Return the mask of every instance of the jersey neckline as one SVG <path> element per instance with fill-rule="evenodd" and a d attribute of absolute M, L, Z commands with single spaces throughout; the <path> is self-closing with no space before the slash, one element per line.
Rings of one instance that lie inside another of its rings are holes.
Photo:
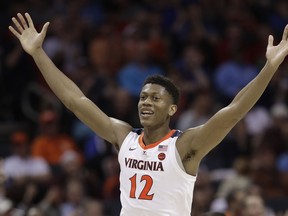
<path fill-rule="evenodd" d="M 158 141 L 155 142 L 148 145 L 145 145 L 143 141 L 144 131 L 140 134 L 138 141 L 139 141 L 139 145 L 145 150 L 150 149 L 155 147 L 159 144 L 165 140 L 166 140 L 172 136 L 175 132 L 176 130 L 174 129 L 170 131 L 165 135 L 165 136 Z"/>

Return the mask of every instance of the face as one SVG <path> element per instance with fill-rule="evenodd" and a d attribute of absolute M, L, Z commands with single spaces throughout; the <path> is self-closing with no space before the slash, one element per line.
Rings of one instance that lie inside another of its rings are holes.
<path fill-rule="evenodd" d="M 138 104 L 138 110 L 140 121 L 143 127 L 162 127 L 160 126 L 169 123 L 170 117 L 177 111 L 177 106 L 173 102 L 171 95 L 168 93 L 164 87 L 156 84 L 146 84 L 142 89 L 140 94 L 140 98 Z"/>
<path fill-rule="evenodd" d="M 252 197 L 247 197 L 245 201 L 245 205 L 244 214 L 248 216 L 264 216 L 265 214 L 265 208 L 263 202 L 261 198 L 256 196 L 250 196 Z"/>

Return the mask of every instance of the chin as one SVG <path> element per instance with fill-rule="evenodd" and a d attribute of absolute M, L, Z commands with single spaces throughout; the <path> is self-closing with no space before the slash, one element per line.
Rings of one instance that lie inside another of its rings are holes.
<path fill-rule="evenodd" d="M 144 119 L 140 119 L 140 123 L 143 127 L 147 127 L 152 126 L 153 122 L 153 121 L 148 120 Z"/>

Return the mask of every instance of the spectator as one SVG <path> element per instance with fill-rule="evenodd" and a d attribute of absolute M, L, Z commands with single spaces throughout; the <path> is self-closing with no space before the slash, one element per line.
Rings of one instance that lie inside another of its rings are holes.
<path fill-rule="evenodd" d="M 246 216 L 269 216 L 269 215 L 265 207 L 264 202 L 264 201 L 261 196 L 257 195 L 247 195 L 243 200 L 243 205 L 242 214 Z"/>
<path fill-rule="evenodd" d="M 249 160 L 246 158 L 242 157 L 238 157 L 235 161 L 233 165 L 233 166 L 235 173 L 230 177 L 223 178 L 216 190 L 216 197 L 213 201 L 211 205 L 211 210 L 214 211 L 220 211 L 224 212 L 227 208 L 229 199 L 225 199 L 229 196 L 229 194 L 237 190 L 238 191 L 244 191 L 248 189 L 252 185 L 252 181 L 249 177 Z"/>
<path fill-rule="evenodd" d="M 64 134 L 60 129 L 60 121 L 58 113 L 52 110 L 43 110 L 39 117 L 39 121 L 40 133 L 37 135 L 35 137 L 32 144 L 32 155 L 35 157 L 40 157 L 44 159 L 53 167 L 59 167 L 60 163 L 61 163 L 61 159 L 64 153 L 71 150 L 77 152 L 80 158 L 83 158 L 79 151 L 78 147 L 72 138 L 68 134 Z"/>
<path fill-rule="evenodd" d="M 225 212 L 225 215 L 232 216 L 240 216 L 241 214 L 242 208 L 242 204 L 246 194 L 244 190 L 234 189 L 236 190 L 230 191 L 230 193 L 226 196 L 227 204 L 227 208 Z"/>
<path fill-rule="evenodd" d="M 279 173 L 279 177 L 281 186 L 281 190 L 282 189 L 284 193 L 284 197 L 288 197 L 288 151 L 282 153 L 277 159 L 276 163 L 277 169 Z"/>
<path fill-rule="evenodd" d="M 62 216 L 61 213 L 61 204 L 63 201 L 63 192 L 62 187 L 56 184 L 51 184 L 47 190 L 47 191 L 43 198 L 38 204 L 37 206 L 45 215 L 50 216 Z"/>
<path fill-rule="evenodd" d="M 181 91 L 183 95 L 189 96 L 194 95 L 195 91 L 197 93 L 198 88 L 199 89 L 209 89 L 211 85 L 208 75 L 207 69 L 205 68 L 204 63 L 204 57 L 200 49 L 200 48 L 197 47 L 193 45 L 188 45 L 184 50 L 182 56 L 179 60 L 177 60 L 174 67 L 177 72 L 177 78 L 182 80 L 178 80 L 181 84 Z"/>
<path fill-rule="evenodd" d="M 33 207 L 29 209 L 27 213 L 27 216 L 45 216 L 43 212 L 39 209 L 35 207 Z"/>
<path fill-rule="evenodd" d="M 153 64 L 150 60 L 150 56 L 148 46 L 148 41 L 143 40 L 137 40 L 136 53 L 134 57 L 134 58 L 121 68 L 118 75 L 118 80 L 119 86 L 128 91 L 131 96 L 136 99 L 139 95 L 141 90 L 141 86 L 146 78 L 147 76 L 155 74 L 163 74 L 163 73 L 162 69 L 158 66 Z"/>
<path fill-rule="evenodd" d="M 65 199 L 63 203 L 61 205 L 61 216 L 71 216 L 77 212 L 82 212 L 83 214 L 84 205 L 87 199 L 84 185 L 83 185 L 82 181 L 79 180 L 74 178 L 75 179 L 71 179 L 67 180 L 67 184 L 65 188 Z"/>
<path fill-rule="evenodd" d="M 84 206 L 85 216 L 104 216 L 104 210 L 102 202 L 98 200 L 91 199 L 87 201 Z"/>
<path fill-rule="evenodd" d="M 48 164 L 45 159 L 38 157 L 33 157 L 30 152 L 30 140 L 29 136 L 26 132 L 19 130 L 21 131 L 16 131 L 12 133 L 10 138 L 10 142 L 12 146 L 12 154 L 5 159 L 3 165 L 3 169 L 4 175 L 17 183 L 24 184 L 28 183 L 29 181 L 33 181 L 41 183 L 49 181 L 51 174 L 50 168 Z"/>
<path fill-rule="evenodd" d="M 204 124 L 211 116 L 213 112 L 213 105 L 212 100 L 213 102 L 212 96 L 210 91 L 206 89 L 200 89 L 195 92 L 194 93 L 194 97 L 187 110 L 184 110 L 179 116 L 177 121 L 176 128 L 178 128 L 183 131 L 187 129 L 188 128 L 198 126 Z"/>
<path fill-rule="evenodd" d="M 215 75 L 215 86 L 219 95 L 218 101 L 219 100 L 225 105 L 230 102 L 239 91 L 249 82 L 257 75 L 257 69 L 255 66 L 244 61 L 243 57 L 244 53 L 240 44 L 231 51 L 231 58 L 225 61 L 216 68 Z"/>

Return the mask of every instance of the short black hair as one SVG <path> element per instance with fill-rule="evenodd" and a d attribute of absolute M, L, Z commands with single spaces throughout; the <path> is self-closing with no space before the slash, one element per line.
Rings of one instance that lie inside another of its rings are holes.
<path fill-rule="evenodd" d="M 174 104 L 178 104 L 179 99 L 180 95 L 180 92 L 178 88 L 169 78 L 162 75 L 157 74 L 155 75 L 148 76 L 144 82 L 143 86 L 150 83 L 151 84 L 157 84 L 165 88 L 168 93 L 172 96 L 173 102 Z"/>

